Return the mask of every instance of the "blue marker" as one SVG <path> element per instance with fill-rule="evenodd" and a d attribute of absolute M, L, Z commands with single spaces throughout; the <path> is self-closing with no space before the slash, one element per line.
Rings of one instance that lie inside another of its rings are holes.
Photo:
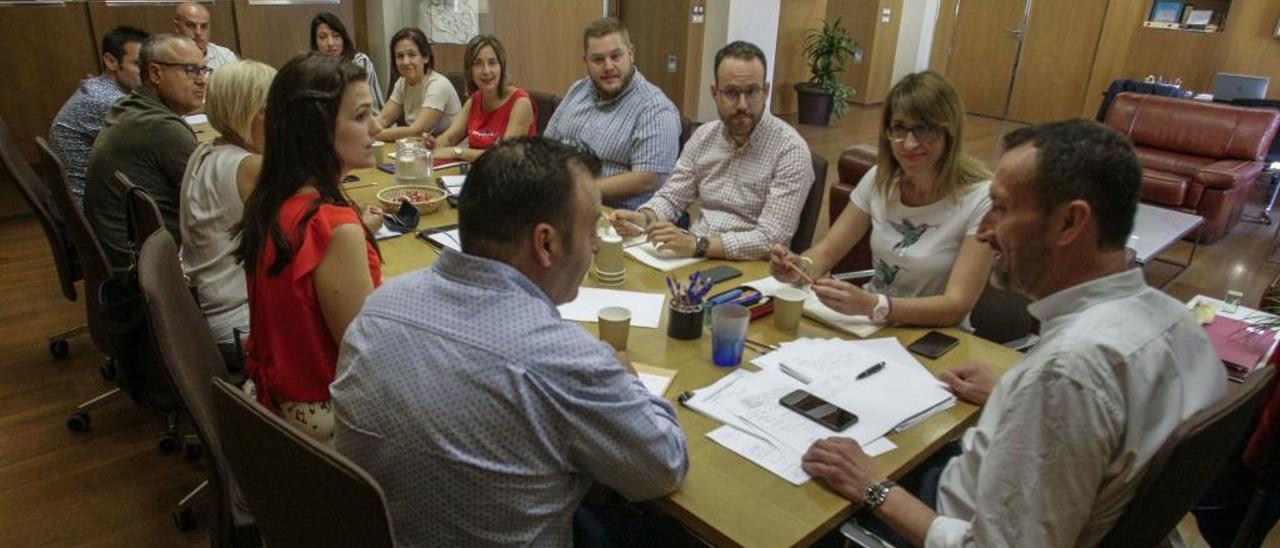
<path fill-rule="evenodd" d="M 744 292 L 740 289 L 735 289 L 713 298 L 709 302 L 710 304 L 715 305 L 721 304 L 732 300 L 740 296 Z"/>

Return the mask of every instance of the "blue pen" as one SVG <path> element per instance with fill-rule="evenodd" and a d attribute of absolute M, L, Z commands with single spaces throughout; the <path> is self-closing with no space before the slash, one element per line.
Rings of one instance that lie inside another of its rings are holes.
<path fill-rule="evenodd" d="M 709 302 L 713 305 L 718 305 L 732 300 L 740 296 L 744 292 L 740 289 L 735 289 L 713 298 Z"/>
<path fill-rule="evenodd" d="M 761 300 L 762 295 L 758 292 L 748 296 L 743 297 L 729 301 L 730 303 L 737 304 L 744 306 L 750 306 L 755 304 Z"/>

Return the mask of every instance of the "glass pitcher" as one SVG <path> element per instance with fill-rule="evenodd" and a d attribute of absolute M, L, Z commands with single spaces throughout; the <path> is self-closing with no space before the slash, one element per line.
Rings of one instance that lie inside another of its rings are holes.
<path fill-rule="evenodd" d="M 396 140 L 395 165 L 395 176 L 396 184 L 403 185 L 428 185 L 432 177 L 433 167 L 432 151 L 426 145 L 424 140 L 420 137 L 407 137 Z"/>

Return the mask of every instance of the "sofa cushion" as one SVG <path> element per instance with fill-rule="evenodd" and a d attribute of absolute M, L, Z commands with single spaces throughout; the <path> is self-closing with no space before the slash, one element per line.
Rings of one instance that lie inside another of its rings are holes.
<path fill-rule="evenodd" d="M 1265 166 L 1259 162 L 1232 160 L 1223 160 L 1205 166 L 1196 173 L 1194 181 L 1208 188 L 1229 189 L 1239 185 L 1251 185 Z"/>
<path fill-rule="evenodd" d="M 1128 93 L 1118 95 L 1107 115 L 1105 124 L 1129 136 L 1135 145 L 1218 159 L 1232 159 L 1259 161 L 1264 158 L 1275 132 L 1278 121 L 1275 110 L 1243 107 L 1228 104 Z"/>
<path fill-rule="evenodd" d="M 1216 159 L 1207 157 L 1192 155 L 1180 152 L 1143 146 L 1134 146 L 1143 169 L 1151 169 L 1188 178 L 1192 178 L 1201 169 L 1213 163 Z"/>
<path fill-rule="evenodd" d="M 1151 169 L 1143 169 L 1140 193 L 1143 201 L 1152 202 L 1162 205 L 1175 207 L 1183 205 L 1186 198 L 1187 190 L 1190 183 L 1187 178 L 1170 173 Z"/>

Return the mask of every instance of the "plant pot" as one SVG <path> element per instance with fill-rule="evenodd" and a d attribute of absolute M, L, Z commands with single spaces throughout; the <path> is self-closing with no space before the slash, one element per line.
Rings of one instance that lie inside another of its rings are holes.
<path fill-rule="evenodd" d="M 797 93 L 799 110 L 798 119 L 799 123 L 818 126 L 828 126 L 833 108 L 833 98 L 832 94 L 820 86 L 807 82 L 794 84 L 794 88 Z"/>

